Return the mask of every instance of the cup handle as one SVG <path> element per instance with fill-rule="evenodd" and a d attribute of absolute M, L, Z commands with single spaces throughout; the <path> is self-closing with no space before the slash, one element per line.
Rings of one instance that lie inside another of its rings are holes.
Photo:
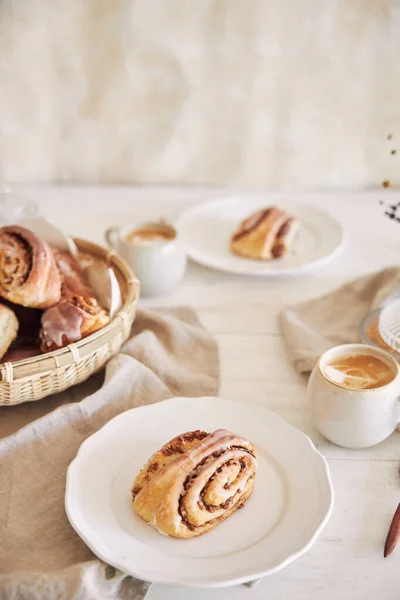
<path fill-rule="evenodd" d="M 105 238 L 108 245 L 115 249 L 116 247 L 117 237 L 119 233 L 119 227 L 117 227 L 113 226 L 113 227 L 108 228 L 105 233 Z"/>

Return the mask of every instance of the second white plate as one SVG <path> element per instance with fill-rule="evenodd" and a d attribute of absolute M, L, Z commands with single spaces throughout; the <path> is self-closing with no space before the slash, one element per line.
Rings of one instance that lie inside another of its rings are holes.
<path fill-rule="evenodd" d="M 73 527 L 95 554 L 106 562 L 133 576 L 151 582 L 204 587 L 218 587 L 244 583 L 277 571 L 302 554 L 310 547 L 328 520 L 333 504 L 333 493 L 326 461 L 313 445 L 309 438 L 274 414 L 260 407 L 207 397 L 203 398 L 176 398 L 156 404 L 130 410 L 116 417 L 83 443 L 75 459 L 68 468 L 66 494 L 66 512 Z M 256 445 L 258 465 L 254 492 L 245 506 L 211 531 L 197 538 L 181 540 L 163 536 L 140 519 L 133 510 L 130 491 L 134 478 L 147 459 L 167 441 L 180 433 L 196 429 L 212 432 L 219 428 L 226 428 L 251 440 Z"/>
<path fill-rule="evenodd" d="M 279 199 L 276 205 L 299 219 L 300 229 L 292 248 L 284 258 L 268 261 L 260 261 L 243 258 L 230 252 L 230 239 L 238 224 L 256 210 L 274 204 L 267 196 L 263 198 L 250 196 L 218 199 L 199 204 L 187 210 L 178 221 L 177 227 L 190 258 L 208 267 L 233 273 L 263 276 L 292 275 L 308 271 L 327 263 L 343 248 L 345 239 L 341 224 L 324 211 L 307 204 Z"/>

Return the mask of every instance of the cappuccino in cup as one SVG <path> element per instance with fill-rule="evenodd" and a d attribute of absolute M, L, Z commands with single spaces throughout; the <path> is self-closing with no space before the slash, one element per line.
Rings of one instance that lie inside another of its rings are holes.
<path fill-rule="evenodd" d="M 170 290 L 181 281 L 186 270 L 187 258 L 185 249 L 179 237 L 177 230 L 171 225 L 165 222 L 156 221 L 140 223 L 135 226 L 119 227 L 110 227 L 105 234 L 108 244 L 118 252 L 129 264 L 140 281 L 141 296 L 157 296 Z"/>
<path fill-rule="evenodd" d="M 368 354 L 351 354 L 336 357 L 326 363 L 324 367 L 324 374 L 334 383 L 348 389 L 372 389 L 381 387 L 391 382 L 395 377 L 395 373 L 389 365 L 378 357 Z"/>
<path fill-rule="evenodd" d="M 385 351 L 379 348 L 361 344 L 348 344 L 333 348 L 323 354 L 314 368 L 309 381 L 307 390 L 313 422 L 319 431 L 329 440 L 341 446 L 352 448 L 365 448 L 380 443 L 392 433 L 400 423 L 400 368 L 395 358 Z"/>

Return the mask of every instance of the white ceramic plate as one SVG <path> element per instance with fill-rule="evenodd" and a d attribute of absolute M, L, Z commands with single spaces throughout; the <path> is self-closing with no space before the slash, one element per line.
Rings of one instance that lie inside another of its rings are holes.
<path fill-rule="evenodd" d="M 307 204 L 280 200 L 275 204 L 300 220 L 300 229 L 291 249 L 283 258 L 270 261 L 258 261 L 240 257 L 230 252 L 230 239 L 238 224 L 256 210 L 274 204 L 266 198 L 252 197 L 212 200 L 195 206 L 187 210 L 178 221 L 177 226 L 190 258 L 208 267 L 233 273 L 264 276 L 292 275 L 311 270 L 326 263 L 333 258 L 344 246 L 344 233 L 341 224 L 324 211 Z"/>
<path fill-rule="evenodd" d="M 259 407 L 209 397 L 196 399 L 176 398 L 153 405 L 130 410 L 116 417 L 83 443 L 76 457 L 68 469 L 66 493 L 66 512 L 74 529 L 98 557 L 124 572 L 147 581 L 189 586 L 216 587 L 243 583 L 275 572 L 308 550 L 328 520 L 333 504 L 333 493 L 326 461 L 307 436 L 272 413 Z M 213 431 L 219 428 L 226 428 L 251 440 L 256 445 L 258 465 L 254 492 L 244 507 L 214 529 L 198 538 L 183 540 L 162 536 L 138 517 L 133 511 L 130 490 L 135 476 L 151 454 L 176 435 L 195 429 Z"/>

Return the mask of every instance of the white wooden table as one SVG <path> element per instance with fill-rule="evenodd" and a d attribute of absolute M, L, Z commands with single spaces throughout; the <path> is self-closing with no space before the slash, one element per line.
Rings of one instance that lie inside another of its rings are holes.
<path fill-rule="evenodd" d="M 302 195 L 295 198 L 325 207 L 345 225 L 349 234 L 348 247 L 334 262 L 311 275 L 288 279 L 245 278 L 216 272 L 191 263 L 183 283 L 168 296 L 144 302 L 152 306 L 190 304 L 196 308 L 204 324 L 215 334 L 220 348 L 222 376 L 221 395 L 226 398 L 265 406 L 308 434 L 328 459 L 335 492 L 335 507 L 329 523 L 319 539 L 307 554 L 278 573 L 263 580 L 251 590 L 242 586 L 223 590 L 193 590 L 152 586 L 148 600 L 307 600 L 368 599 L 394 600 L 400 598 L 400 547 L 389 559 L 383 560 L 383 545 L 392 514 L 400 499 L 400 436 L 397 432 L 378 447 L 361 451 L 346 450 L 327 443 L 312 426 L 305 396 L 305 382 L 294 370 L 287 357 L 276 316 L 283 307 L 328 291 L 348 279 L 398 262 L 400 255 L 400 224 L 386 218 L 378 200 L 387 201 L 391 192 L 397 202 L 400 193 L 383 191 L 371 193 Z M 176 218 L 184 208 L 194 203 L 223 193 L 211 190 L 148 188 L 25 188 L 39 202 L 42 213 L 55 224 L 75 235 L 102 242 L 104 230 L 110 225 L 129 224 L 151 217 Z"/>

